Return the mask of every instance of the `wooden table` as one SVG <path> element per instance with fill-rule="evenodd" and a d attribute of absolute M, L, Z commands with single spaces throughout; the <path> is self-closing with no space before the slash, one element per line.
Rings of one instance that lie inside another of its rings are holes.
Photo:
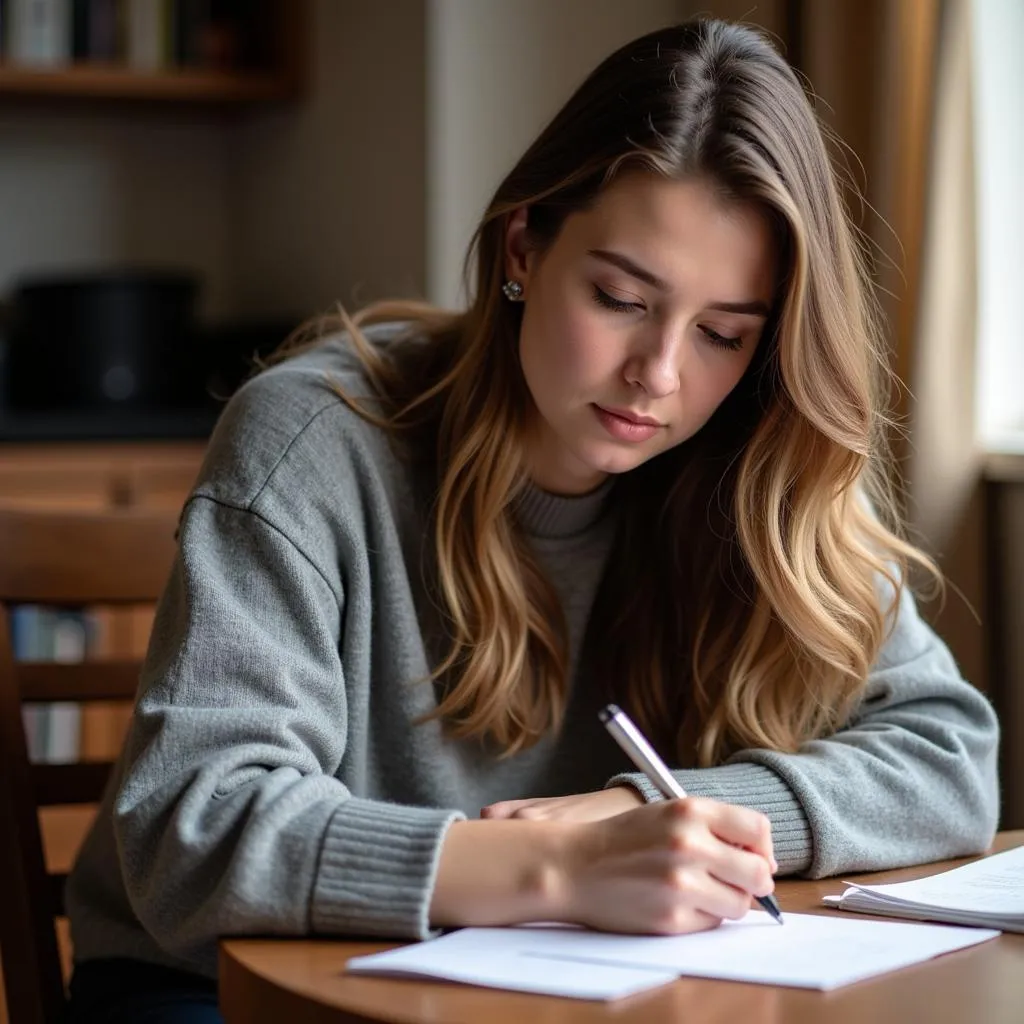
<path fill-rule="evenodd" d="M 1024 1017 L 1024 935 L 1004 934 L 995 940 L 827 993 L 770 986 L 690 978 L 618 1001 L 606 1003 L 532 995 L 439 982 L 348 976 L 342 972 L 349 957 L 392 949 L 397 943 L 303 940 L 232 939 L 221 942 L 220 1001 L 227 1024 L 365 1024 L 372 1021 L 405 1024 L 583 1024 L 614 1021 L 618 1024 L 659 1024 L 665 1022 L 712 1024 L 740 1021 L 744 1024 L 808 1024 L 825 1020 L 830 1024 L 900 1024 L 916 1020 L 936 1024 L 1020 1024 Z M 820 896 L 843 889 L 836 878 L 817 882 L 780 882 L 776 892 L 783 911 L 836 913 L 820 906 Z M 934 873 L 966 861 L 954 861 L 860 877 L 862 881 L 899 881 Z M 1024 830 L 999 835 L 992 852 L 1024 844 Z"/>

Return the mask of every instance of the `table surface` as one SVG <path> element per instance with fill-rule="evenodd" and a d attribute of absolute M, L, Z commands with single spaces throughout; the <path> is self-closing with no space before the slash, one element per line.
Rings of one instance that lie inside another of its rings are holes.
<path fill-rule="evenodd" d="M 691 978 L 621 1000 L 607 1003 L 524 994 L 436 981 L 386 979 L 345 975 L 344 966 L 350 957 L 391 949 L 399 943 L 361 942 L 314 939 L 232 939 L 221 942 L 220 1000 L 227 1024 L 308 1024 L 384 1022 L 391 1024 L 585 1024 L 614 1021 L 618 1024 L 657 1024 L 672 1021 L 700 1024 L 740 1021 L 750 1024 L 808 1024 L 826 1019 L 832 1024 L 869 1021 L 873 1024 L 901 1024 L 909 1020 L 926 1020 L 931 1024 L 1020 1024 L 1024 1008 L 1024 935 L 1004 934 L 992 941 L 830 992 Z M 822 895 L 843 891 L 838 878 L 817 881 L 781 881 L 775 891 L 783 911 L 833 913 L 820 905 Z M 864 882 L 900 881 L 935 873 L 967 862 L 959 860 L 855 877 Z M 1024 844 L 1024 830 L 999 834 L 992 853 Z"/>

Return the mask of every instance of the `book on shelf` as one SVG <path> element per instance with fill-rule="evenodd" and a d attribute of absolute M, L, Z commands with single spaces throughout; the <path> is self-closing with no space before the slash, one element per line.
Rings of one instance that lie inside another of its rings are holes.
<path fill-rule="evenodd" d="M 126 62 L 129 66 L 139 71 L 157 71 L 170 65 L 173 61 L 173 11 L 169 0 L 127 0 L 125 35 Z"/>
<path fill-rule="evenodd" d="M 119 66 L 140 72 L 156 72 L 180 68 L 228 71 L 244 66 L 266 63 L 268 5 L 240 0 L 0 0 L 0 58 L 14 66 L 57 69 L 72 64 L 95 64 L 108 67 Z"/>
<path fill-rule="evenodd" d="M 89 654 L 91 625 L 88 613 L 59 610 L 32 605 L 14 607 L 10 615 L 13 655 L 19 661 L 43 662 L 47 661 L 74 662 L 83 660 Z M 25 704 L 22 710 L 26 741 L 30 760 L 34 762 L 70 762 L 78 759 L 81 745 L 81 706 L 73 702 L 54 702 L 45 704 Z"/>
<path fill-rule="evenodd" d="M 4 38 L 4 58 L 12 64 L 38 68 L 56 68 L 68 64 L 71 59 L 71 0 L 3 0 Z"/>
<path fill-rule="evenodd" d="M 122 20 L 119 16 L 119 0 L 73 0 L 72 37 L 72 51 L 76 61 L 116 62 L 121 58 L 122 44 Z"/>
<path fill-rule="evenodd" d="M 72 31 L 72 52 L 76 62 L 94 62 L 108 64 L 121 64 L 138 71 L 159 71 L 173 63 L 173 37 L 176 0 L 73 0 Z"/>

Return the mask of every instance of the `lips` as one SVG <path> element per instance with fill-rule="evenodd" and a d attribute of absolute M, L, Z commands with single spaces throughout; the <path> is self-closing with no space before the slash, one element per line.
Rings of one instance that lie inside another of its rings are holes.
<path fill-rule="evenodd" d="M 597 418 L 609 436 L 616 441 L 635 444 L 645 442 L 654 437 L 665 426 L 658 421 L 626 410 L 611 410 L 596 404 L 593 407 Z"/>
<path fill-rule="evenodd" d="M 607 413 L 633 424 L 645 426 L 658 427 L 665 426 L 655 418 L 632 412 L 631 410 L 612 407 L 606 407 L 598 406 L 603 412 Z"/>

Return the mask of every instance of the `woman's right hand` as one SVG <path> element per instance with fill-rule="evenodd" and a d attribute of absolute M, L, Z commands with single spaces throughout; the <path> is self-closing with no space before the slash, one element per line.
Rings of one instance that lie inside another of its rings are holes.
<path fill-rule="evenodd" d="M 751 896 L 765 896 L 774 889 L 772 874 L 773 857 L 769 821 L 763 814 L 746 808 L 697 797 L 652 803 L 607 819 L 576 824 L 565 848 L 563 905 L 558 918 L 603 930 L 634 933 L 675 934 L 715 928 L 722 920 L 742 917 L 751 906 Z"/>

